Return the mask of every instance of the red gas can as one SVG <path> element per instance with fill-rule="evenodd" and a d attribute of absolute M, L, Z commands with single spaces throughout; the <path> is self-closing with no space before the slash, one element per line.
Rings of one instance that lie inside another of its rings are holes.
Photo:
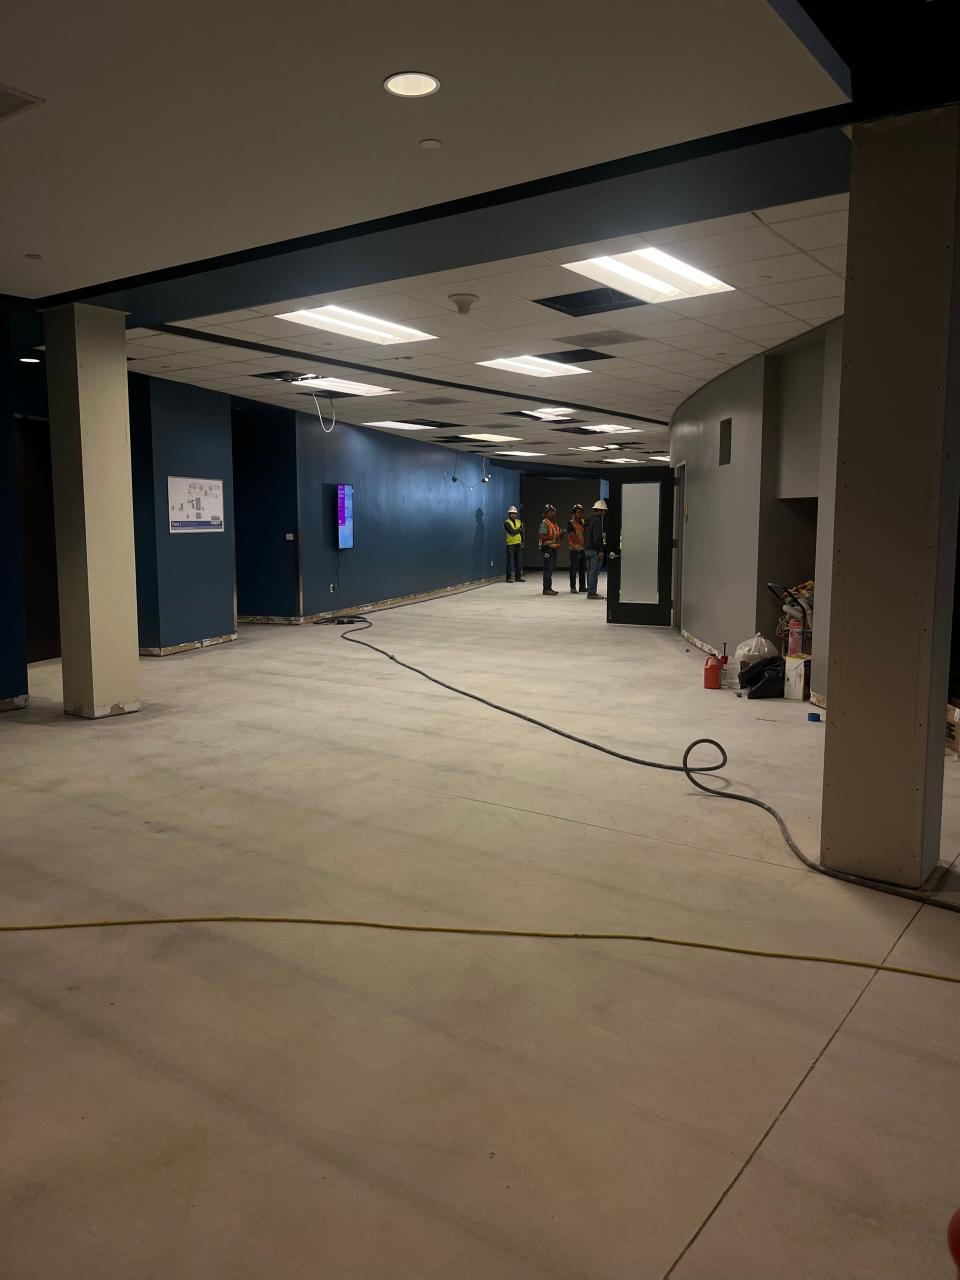
<path fill-rule="evenodd" d="M 718 690 L 721 688 L 721 677 L 723 666 L 721 659 L 715 655 L 710 655 L 707 660 L 704 667 L 704 689 Z"/>

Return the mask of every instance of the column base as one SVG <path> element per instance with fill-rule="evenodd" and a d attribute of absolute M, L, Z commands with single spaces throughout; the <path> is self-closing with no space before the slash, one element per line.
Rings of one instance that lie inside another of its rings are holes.
<path fill-rule="evenodd" d="M 93 719 L 107 718 L 135 713 L 142 709 L 142 704 L 138 701 L 129 703 L 118 703 L 110 705 L 96 706 L 83 706 L 69 707 L 64 704 L 64 714 L 80 718 Z"/>
<path fill-rule="evenodd" d="M 24 694 L 8 698 L 0 698 L 0 712 L 18 710 L 26 708 L 29 704 L 29 695 Z"/>

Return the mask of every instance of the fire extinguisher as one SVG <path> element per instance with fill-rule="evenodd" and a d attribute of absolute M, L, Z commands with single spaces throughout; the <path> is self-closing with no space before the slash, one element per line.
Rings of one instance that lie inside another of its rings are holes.
<path fill-rule="evenodd" d="M 719 690 L 721 687 L 721 677 L 724 663 L 718 655 L 710 655 L 707 659 L 704 668 L 704 689 Z"/>

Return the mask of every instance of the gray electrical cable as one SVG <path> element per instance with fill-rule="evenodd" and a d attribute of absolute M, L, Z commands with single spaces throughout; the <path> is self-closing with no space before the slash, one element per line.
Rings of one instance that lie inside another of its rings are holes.
<path fill-rule="evenodd" d="M 340 638 L 363 646 L 387 658 L 399 666 L 447 690 L 552 733 L 567 740 L 632 764 L 665 771 L 680 772 L 699 790 L 715 798 L 732 800 L 759 808 L 773 817 L 788 848 L 805 867 L 822 875 L 910 901 L 953 912 L 960 912 L 960 903 L 944 902 L 933 895 L 823 866 L 806 855 L 793 838 L 782 815 L 769 803 L 742 793 L 718 791 L 700 781 L 695 775 L 720 771 L 728 764 L 727 752 L 721 743 L 711 738 L 699 738 L 688 745 L 679 764 L 648 760 L 615 750 L 556 727 L 538 719 L 448 683 L 359 637 L 353 631 L 345 631 Z M 689 763 L 691 754 L 702 745 L 717 749 L 721 759 L 716 764 L 693 766 Z M 351 616 L 318 620 L 321 624 L 334 623 L 371 629 L 374 623 L 364 613 Z M 406 601 L 386 608 L 404 607 L 425 601 Z"/>

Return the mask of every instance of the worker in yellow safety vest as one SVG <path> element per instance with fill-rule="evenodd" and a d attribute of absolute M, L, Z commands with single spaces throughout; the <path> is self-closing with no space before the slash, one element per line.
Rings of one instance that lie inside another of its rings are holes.
<path fill-rule="evenodd" d="M 523 582 L 522 555 L 524 527 L 516 506 L 510 506 L 503 524 L 506 540 L 506 582 Z"/>
<path fill-rule="evenodd" d="M 547 504 L 540 524 L 538 537 L 543 561 L 543 594 L 553 596 L 559 594 L 552 586 L 552 574 L 555 566 L 562 533 L 560 526 L 556 520 L 556 508 L 551 504 Z"/>

